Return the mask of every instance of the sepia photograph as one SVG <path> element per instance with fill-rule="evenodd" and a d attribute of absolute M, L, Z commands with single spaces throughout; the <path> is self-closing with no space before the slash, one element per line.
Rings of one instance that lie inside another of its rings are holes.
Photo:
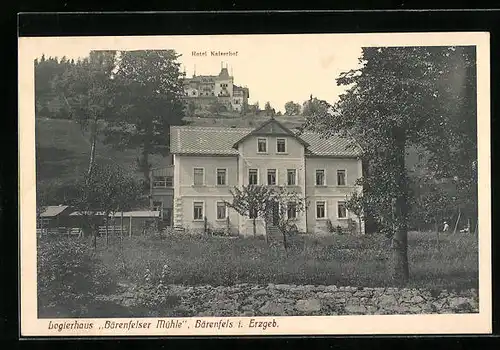
<path fill-rule="evenodd" d="M 398 333 L 406 322 L 409 332 L 487 332 L 491 325 L 489 174 L 489 39 L 486 33 L 348 34 L 242 35 L 99 38 L 20 38 L 20 109 L 20 150 L 26 152 L 21 177 L 21 262 L 22 328 L 35 335 L 279 334 L 376 332 Z"/>

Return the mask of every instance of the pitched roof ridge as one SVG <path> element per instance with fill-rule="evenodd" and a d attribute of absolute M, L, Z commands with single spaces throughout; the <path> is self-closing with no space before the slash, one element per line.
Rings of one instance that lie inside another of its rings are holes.
<path fill-rule="evenodd" d="M 219 130 L 223 129 L 226 130 L 246 131 L 250 130 L 254 130 L 253 128 L 245 127 L 240 127 L 220 126 L 196 126 L 185 125 L 181 126 L 172 126 L 172 128 L 174 128 L 178 130 L 180 129 L 193 130 Z"/>

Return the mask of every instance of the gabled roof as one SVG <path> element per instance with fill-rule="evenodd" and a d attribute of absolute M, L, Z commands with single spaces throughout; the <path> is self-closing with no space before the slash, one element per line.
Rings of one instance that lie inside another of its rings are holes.
<path fill-rule="evenodd" d="M 322 138 L 319 134 L 311 132 L 305 132 L 300 135 L 302 139 L 309 143 L 310 147 L 306 148 L 306 155 L 313 156 L 326 156 L 349 157 L 357 157 L 362 154 L 362 150 L 358 143 L 351 139 L 337 135 L 327 138 Z"/>
<path fill-rule="evenodd" d="M 40 214 L 40 217 L 54 217 L 60 214 L 70 206 L 64 205 L 59 205 L 57 206 L 47 206 L 44 211 L 44 212 Z"/>
<path fill-rule="evenodd" d="M 254 136 L 266 136 L 270 135 L 281 136 L 289 136 L 294 138 L 300 143 L 307 147 L 310 145 L 306 142 L 295 134 L 295 133 L 273 118 L 270 119 L 243 137 L 232 146 L 237 149 L 238 144 L 242 142 L 248 138 Z"/>
<path fill-rule="evenodd" d="M 181 126 L 172 126 L 170 129 L 170 150 L 172 154 L 197 155 L 228 155 L 226 156 L 238 155 L 238 150 L 232 147 L 246 136 L 255 131 L 255 129 L 251 128 L 211 127 Z M 321 137 L 318 133 L 305 132 L 300 135 L 300 139 L 307 145 L 306 150 L 306 155 L 311 156 L 358 157 L 361 153 L 361 149 L 354 141 L 354 140 L 335 135 L 326 139 Z M 266 132 L 274 130 L 275 126 L 268 126 L 267 122 L 258 128 L 264 127 L 262 132 Z M 295 133 L 287 128 L 281 130 L 282 135 L 291 135 L 286 130 L 297 137 Z"/>
<path fill-rule="evenodd" d="M 210 127 L 177 126 L 170 127 L 170 152 L 174 154 L 195 154 L 218 155 L 237 155 L 238 151 L 232 147 L 234 143 L 253 130 L 249 128 Z"/>

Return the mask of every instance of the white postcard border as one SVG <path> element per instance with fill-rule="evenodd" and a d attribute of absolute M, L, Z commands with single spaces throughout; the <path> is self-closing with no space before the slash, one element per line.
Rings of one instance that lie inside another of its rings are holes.
<path fill-rule="evenodd" d="M 189 335 L 272 335 L 335 334 L 486 334 L 492 331 L 491 263 L 491 194 L 490 141 L 490 69 L 489 32 L 451 32 L 449 33 L 317 34 L 185 36 L 109 37 L 58 37 L 59 45 L 68 45 L 69 51 L 73 45 L 86 45 L 91 49 L 150 49 L 172 47 L 180 40 L 208 40 L 214 42 L 222 40 L 238 41 L 242 45 L 248 40 L 281 40 L 281 45 L 298 36 L 307 36 L 307 40 L 325 40 L 332 35 L 359 39 L 362 46 L 425 46 L 448 45 L 477 45 L 478 141 L 479 253 L 479 314 L 429 315 L 372 315 L 350 316 L 226 317 L 94 319 L 37 319 L 36 228 L 36 211 L 35 140 L 34 71 L 35 48 L 45 45 L 49 38 L 24 37 L 19 39 L 19 168 L 20 272 L 20 324 L 22 336 L 108 336 L 137 335 L 158 336 Z M 181 321 L 183 327 L 115 329 L 106 328 L 106 321 L 117 322 L 142 321 L 156 324 L 159 319 Z M 89 322 L 93 324 L 92 329 L 49 329 L 49 325 L 68 321 L 68 325 Z M 196 320 L 225 323 L 226 327 L 208 328 L 196 328 Z M 248 327 L 251 319 L 259 321 L 275 321 L 277 325 L 264 329 L 257 327 Z M 234 325 L 227 328 L 230 321 Z"/>

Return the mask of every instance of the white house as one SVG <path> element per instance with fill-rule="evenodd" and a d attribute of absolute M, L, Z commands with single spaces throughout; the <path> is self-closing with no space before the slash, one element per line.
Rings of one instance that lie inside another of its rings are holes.
<path fill-rule="evenodd" d="M 170 148 L 173 155 L 173 165 L 169 167 L 170 173 L 163 183 L 157 175 L 152 184 L 162 185 L 160 189 L 152 185 L 151 192 L 152 203 L 159 203 L 158 198 L 165 195 L 165 182 L 171 185 L 172 192 L 170 200 L 173 226 L 191 231 L 202 230 L 206 222 L 213 228 L 226 228 L 229 222 L 231 230 L 242 235 L 253 235 L 252 219 L 243 217 L 225 206 L 224 201 L 231 201 L 230 189 L 236 186 L 255 184 L 285 186 L 297 192 L 307 199 L 307 210 L 303 213 L 288 211 L 300 231 L 311 233 L 328 233 L 328 219 L 335 226 L 346 227 L 350 217 L 357 224 L 357 218 L 345 208 L 345 200 L 352 193 L 362 189 L 354 183 L 362 175 L 361 148 L 351 140 L 337 136 L 325 140 L 315 133 L 305 132 L 300 135 L 290 130 L 276 120 L 272 118 L 254 129 L 245 128 L 173 126 L 170 132 Z M 260 219 L 257 228 L 259 234 L 264 234 L 264 224 Z M 157 170 L 157 173 L 168 173 Z"/>

